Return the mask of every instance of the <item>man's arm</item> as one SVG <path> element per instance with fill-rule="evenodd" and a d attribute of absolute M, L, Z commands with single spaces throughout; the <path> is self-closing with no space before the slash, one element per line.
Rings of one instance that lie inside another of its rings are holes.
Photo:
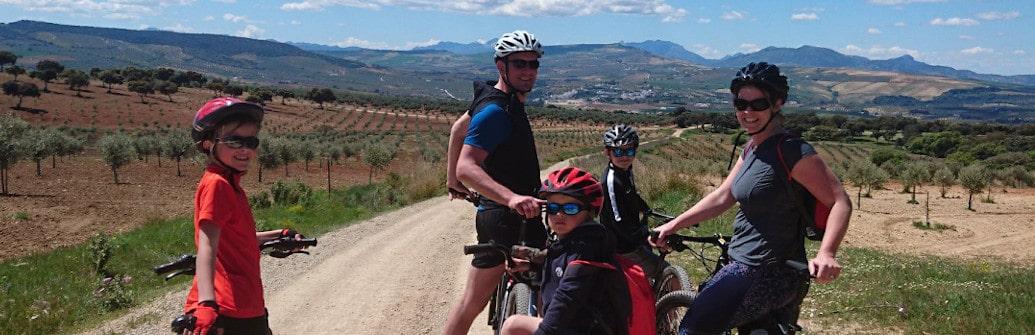
<path fill-rule="evenodd" d="M 530 196 L 518 195 L 497 182 L 481 167 L 490 152 L 480 148 L 465 144 L 460 151 L 457 163 L 456 173 L 458 180 L 494 202 L 505 204 L 527 218 L 533 218 L 540 215 L 540 207 L 545 201 Z"/>
<path fill-rule="evenodd" d="M 464 113 L 455 121 L 451 127 L 447 151 L 447 187 L 449 190 L 450 199 L 455 199 L 463 197 L 465 195 L 457 194 L 453 190 L 466 194 L 470 193 L 463 183 L 461 183 L 457 177 L 456 169 L 461 150 L 471 119 L 470 113 Z"/>

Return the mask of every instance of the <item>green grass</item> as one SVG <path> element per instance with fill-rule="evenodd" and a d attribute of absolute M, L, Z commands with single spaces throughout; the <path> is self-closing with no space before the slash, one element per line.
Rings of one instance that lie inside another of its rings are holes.
<path fill-rule="evenodd" d="M 814 301 L 803 306 L 803 314 L 814 308 L 817 320 L 837 326 L 840 319 L 852 320 L 856 324 L 873 324 L 901 329 L 910 334 L 1035 334 L 1035 269 L 1011 266 L 1001 263 L 985 261 L 967 261 L 928 256 L 914 256 L 886 253 L 862 248 L 842 247 L 839 253 L 839 262 L 844 268 L 841 278 L 829 285 L 813 285 L 808 297 Z M 814 253 L 815 243 L 811 243 L 810 254 Z"/>
<path fill-rule="evenodd" d="M 947 230 L 951 230 L 955 231 L 956 227 L 952 225 L 948 225 L 939 223 L 933 223 L 928 227 L 924 222 L 920 221 L 913 221 L 913 226 L 919 229 L 924 230 L 931 230 L 938 231 Z"/>
<path fill-rule="evenodd" d="M 12 214 L 11 213 L 11 218 L 16 221 L 28 221 L 31 219 L 31 215 L 27 212 L 23 211 L 19 211 Z"/>
<path fill-rule="evenodd" d="M 82 245 L 60 248 L 50 252 L 7 260 L 0 264 L 0 328 L 1 334 L 40 334 L 67 333 L 84 329 L 119 315 L 125 310 L 105 311 L 94 292 L 101 278 L 93 272 L 88 246 Z M 150 271 L 153 266 L 169 261 L 181 254 L 194 252 L 192 222 L 190 218 L 182 217 L 165 220 L 156 220 L 134 230 L 114 236 L 111 241 L 115 248 L 108 267 L 110 272 L 129 275 L 132 279 L 125 287 L 134 306 L 150 301 L 170 290 L 183 287 L 190 280 L 184 276 L 166 283 Z M 419 199 L 410 199 L 399 186 L 388 183 L 375 183 L 332 192 L 316 192 L 308 206 L 278 206 L 254 211 L 259 230 L 290 226 L 313 237 L 351 222 L 369 217 L 378 212 L 398 207 Z M 177 311 L 169 311 L 170 316 Z"/>

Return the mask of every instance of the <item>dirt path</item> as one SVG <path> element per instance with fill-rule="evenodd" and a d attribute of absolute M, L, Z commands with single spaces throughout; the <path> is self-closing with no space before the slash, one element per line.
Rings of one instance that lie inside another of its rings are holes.
<path fill-rule="evenodd" d="M 470 259 L 461 253 L 461 246 L 473 242 L 473 209 L 469 204 L 438 197 L 320 236 L 320 243 L 311 256 L 294 256 L 288 261 L 264 257 L 262 267 L 272 330 L 279 334 L 419 334 L 438 333 L 451 306 L 459 299 Z M 186 291 L 178 290 L 87 333 L 160 334 L 167 332 L 168 320 L 178 312 Z M 492 332 L 485 324 L 484 315 L 477 318 L 470 334 L 487 334 Z"/>

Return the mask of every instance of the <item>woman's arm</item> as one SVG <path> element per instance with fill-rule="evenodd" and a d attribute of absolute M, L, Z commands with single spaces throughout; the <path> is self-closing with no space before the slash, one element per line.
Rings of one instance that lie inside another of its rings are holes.
<path fill-rule="evenodd" d="M 810 263 L 810 269 L 818 283 L 826 283 L 836 279 L 840 272 L 841 268 L 836 259 L 837 252 L 847 230 L 852 210 L 850 199 L 839 180 L 818 155 L 811 155 L 801 159 L 793 168 L 791 174 L 792 178 L 807 189 L 818 201 L 831 208 L 822 242 L 815 258 Z"/>

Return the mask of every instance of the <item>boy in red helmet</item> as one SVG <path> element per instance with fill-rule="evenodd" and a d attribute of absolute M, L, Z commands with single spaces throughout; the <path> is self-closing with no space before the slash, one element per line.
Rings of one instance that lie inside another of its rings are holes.
<path fill-rule="evenodd" d="M 259 267 L 259 244 L 285 236 L 294 236 L 297 240 L 303 237 L 290 229 L 256 232 L 254 219 L 245 193 L 240 184 L 240 179 L 255 156 L 259 141 L 257 137 L 263 117 L 263 110 L 260 106 L 229 97 L 219 97 L 206 102 L 197 112 L 192 125 L 191 136 L 200 151 L 208 154 L 208 164 L 196 190 L 194 223 L 197 252 L 195 277 L 184 307 L 184 312 L 197 318 L 193 330 L 185 330 L 184 334 L 270 334 Z"/>
<path fill-rule="evenodd" d="M 603 202 L 603 195 L 600 183 L 589 173 L 575 167 L 567 167 L 550 173 L 541 186 L 540 197 L 547 200 L 546 210 L 548 224 L 559 239 L 549 246 L 542 273 L 542 318 L 520 315 L 515 315 L 507 318 L 503 328 L 503 334 L 625 334 L 628 330 L 628 320 L 630 313 L 629 296 L 624 275 L 617 268 L 614 237 L 605 227 L 593 219 L 599 212 Z"/>

